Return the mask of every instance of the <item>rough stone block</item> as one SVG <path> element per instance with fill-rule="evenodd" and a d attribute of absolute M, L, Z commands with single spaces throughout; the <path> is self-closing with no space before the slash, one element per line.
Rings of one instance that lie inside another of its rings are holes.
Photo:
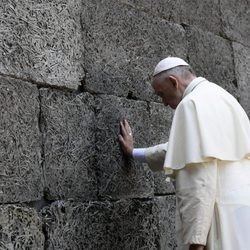
<path fill-rule="evenodd" d="M 97 162 L 99 185 L 99 195 L 102 197 L 122 198 L 131 197 L 147 197 L 153 195 L 153 177 L 151 172 L 148 167 L 128 159 L 126 159 L 122 156 L 118 141 L 118 134 L 120 133 L 119 124 L 120 120 L 127 119 L 131 125 L 135 141 L 135 147 L 149 146 L 150 122 L 146 102 L 130 100 L 113 96 L 104 96 L 106 95 L 98 97 L 96 102 L 97 122 L 96 139 L 97 137 Z"/>
<path fill-rule="evenodd" d="M 186 49 L 185 32 L 183 28 L 179 25 L 167 23 L 165 20 L 153 17 L 130 6 L 115 0 L 107 1 L 98 1 L 96 0 L 84 5 L 82 16 L 82 24 L 84 28 L 85 59 L 84 63 L 87 74 L 86 77 L 85 88 L 90 91 L 100 93 L 104 93 L 125 96 L 147 100 L 151 100 L 155 99 L 151 86 L 151 77 L 154 67 L 159 60 L 169 55 L 175 55 L 186 58 Z"/>
<path fill-rule="evenodd" d="M 150 120 L 151 122 L 150 127 L 151 125 L 150 134 L 150 143 L 152 143 L 152 145 L 156 145 L 162 143 L 166 143 L 168 140 L 170 130 L 173 116 L 173 111 L 169 109 L 171 108 L 166 107 L 162 104 L 156 103 L 150 103 Z M 161 194 L 174 193 L 174 188 L 172 183 L 166 180 L 167 177 L 162 170 L 159 172 L 154 172 L 154 192 L 157 196 L 157 194 Z"/>
<path fill-rule="evenodd" d="M 82 64 L 83 58 L 81 26 L 80 22 L 81 4 L 81 0 L 61 0 L 53 1 L 47 0 L 43 1 L 23 0 L 18 1 L 10 0 L 3 0 L 0 4 L 0 14 L 1 18 L 0 23 L 0 74 L 13 75 L 20 78 L 32 80 L 44 84 L 44 83 L 72 88 L 77 88 L 84 75 Z"/>
<path fill-rule="evenodd" d="M 224 32 L 229 39 L 242 43 L 248 46 L 249 46 L 250 32 L 249 24 L 250 22 L 250 7 L 249 0 L 231 0 L 229 1 L 225 0 L 221 0 L 220 3 L 221 7 L 221 11 L 223 23 Z"/>
<path fill-rule="evenodd" d="M 178 0 L 174 1 L 168 0 L 146 0 L 142 1 L 138 0 L 119 0 L 120 2 L 125 3 L 132 7 L 142 11 L 147 12 L 151 16 L 159 17 L 169 21 L 181 24 L 195 26 L 199 27 L 207 31 L 210 31 L 219 34 L 222 32 L 222 24 L 220 8 L 219 0 L 206 0 L 202 1 L 196 0 Z M 209 19 L 207 17 L 209 12 Z"/>
<path fill-rule="evenodd" d="M 240 102 L 245 109 L 249 117 L 250 117 L 250 48 L 244 46 L 238 43 L 233 43 L 235 62 L 235 68 L 236 76 L 239 88 L 240 96 Z"/>
<path fill-rule="evenodd" d="M 175 220 L 176 210 L 176 198 L 174 195 L 170 195 L 163 197 L 165 196 L 155 198 L 154 200 L 155 204 L 154 205 L 155 211 L 152 213 L 158 217 L 156 218 L 157 224 L 157 238 L 156 243 L 157 241 L 157 249 L 164 250 L 172 250 L 176 249 L 176 237 L 175 224 L 176 218 Z"/>
<path fill-rule="evenodd" d="M 238 98 L 239 94 L 236 85 L 235 73 L 234 69 L 233 50 L 231 44 L 228 40 L 222 38 L 211 33 L 202 31 L 198 29 L 188 29 L 187 32 L 188 43 L 189 48 L 188 52 L 189 60 L 190 65 L 194 68 L 198 76 L 202 76 L 215 83 L 223 87 L 237 98 Z"/>
<path fill-rule="evenodd" d="M 145 12 L 149 14 L 151 16 L 160 17 L 170 21 L 174 21 L 177 20 L 178 10 L 180 7 L 180 5 L 178 1 L 164 0 L 145 0 L 143 1 L 139 0 L 118 0 L 119 2 L 127 4 L 132 7 Z"/>
<path fill-rule="evenodd" d="M 0 118 L 0 184 L 0 203 L 32 201 L 38 199 L 42 196 L 42 175 L 40 163 L 40 134 L 38 125 L 39 109 L 38 89 L 29 83 L 9 78 L 0 77 Z"/>
<path fill-rule="evenodd" d="M 97 189 L 94 165 L 95 149 L 95 134 L 94 136 L 95 126 L 94 99 L 91 95 L 86 93 L 78 95 L 57 90 L 41 89 L 40 92 L 41 97 L 42 121 L 42 128 L 44 139 L 44 171 L 47 199 L 65 199 L 69 198 L 80 199 L 90 199 L 95 198 Z"/>
<path fill-rule="evenodd" d="M 171 194 L 175 193 L 175 189 L 170 177 L 165 174 L 164 171 L 160 171 L 158 172 L 154 172 L 154 194 L 156 195 Z"/>
<path fill-rule="evenodd" d="M 192 26 L 196 26 L 203 30 L 210 31 L 219 35 L 222 31 L 222 25 L 220 9 L 219 0 L 205 0 L 201 1 L 197 0 L 177 0 L 177 4 L 178 8 L 176 10 L 175 16 L 174 20 L 180 23 Z"/>
<path fill-rule="evenodd" d="M 175 199 L 173 195 L 168 197 L 161 197 L 146 201 L 134 200 L 122 200 L 115 202 L 97 202 L 81 203 L 59 202 L 53 203 L 49 208 L 42 210 L 42 215 L 44 219 L 46 236 L 46 249 L 60 250 L 69 249 L 73 250 L 80 249 L 97 249 L 104 250 L 108 249 L 112 250 L 123 249 L 148 249 L 153 250 L 159 249 L 170 250 L 174 249 L 175 243 Z"/>
<path fill-rule="evenodd" d="M 33 209 L 16 205 L 0 205 L 0 248 L 8 250 L 13 249 L 17 250 L 26 249 L 33 250 L 31 249 L 38 250 L 44 250 L 44 237 L 42 229 L 42 222 L 35 211 Z"/>
<path fill-rule="evenodd" d="M 168 107 L 166 107 L 162 104 L 152 102 L 151 104 L 150 102 L 150 124 L 151 128 L 150 133 L 150 143 L 152 143 L 152 145 L 157 144 L 164 143 L 168 141 L 169 134 L 172 122 L 173 115 L 173 111 Z"/>

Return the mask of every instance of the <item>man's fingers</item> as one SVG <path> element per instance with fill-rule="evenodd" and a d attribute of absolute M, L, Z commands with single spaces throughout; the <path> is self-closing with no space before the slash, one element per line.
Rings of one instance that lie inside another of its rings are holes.
<path fill-rule="evenodd" d="M 122 136 L 120 135 L 118 135 L 119 142 L 124 145 L 124 140 Z"/>
<path fill-rule="evenodd" d="M 128 156 L 132 156 L 133 148 L 133 144 L 130 145 L 122 135 L 118 135 L 118 139 L 120 143 L 121 148 L 124 154 Z"/>
<path fill-rule="evenodd" d="M 124 137 L 127 136 L 127 132 L 123 123 L 122 121 L 120 124 L 121 129 L 121 133 Z"/>
<path fill-rule="evenodd" d="M 121 132 L 118 136 L 118 139 L 124 154 L 128 156 L 132 156 L 133 146 L 133 139 L 130 127 L 127 121 L 124 120 L 120 122 L 120 126 Z"/>
<path fill-rule="evenodd" d="M 128 135 L 132 136 L 132 131 L 130 126 L 127 120 L 124 120 L 124 122 L 125 128 L 128 134 Z"/>
<path fill-rule="evenodd" d="M 131 130 L 130 127 L 128 128 L 129 125 L 128 124 L 125 120 L 120 123 L 121 128 L 121 132 L 122 136 L 126 138 L 130 136 L 132 136 Z"/>

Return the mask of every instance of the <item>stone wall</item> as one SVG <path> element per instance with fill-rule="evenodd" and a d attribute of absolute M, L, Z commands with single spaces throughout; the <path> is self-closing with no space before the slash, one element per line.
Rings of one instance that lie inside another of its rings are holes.
<path fill-rule="evenodd" d="M 119 121 L 126 118 L 131 124 L 135 138 L 135 146 L 143 147 L 163 142 L 167 140 L 173 114 L 153 93 L 150 83 L 153 68 L 159 60 L 169 55 L 181 57 L 189 62 L 200 76 L 204 76 L 225 88 L 239 100 L 250 116 L 250 2 L 241 0 L 207 0 L 203 1 L 179 0 L 173 1 L 165 0 L 42 0 L 2 0 L 0 4 L 0 126 L 0 249 L 51 249 L 55 250 L 96 249 L 114 250 L 121 249 L 153 249 L 170 250 L 175 249 L 175 199 L 173 185 L 167 182 L 163 173 L 152 173 L 148 166 L 124 158 L 118 145 Z"/>

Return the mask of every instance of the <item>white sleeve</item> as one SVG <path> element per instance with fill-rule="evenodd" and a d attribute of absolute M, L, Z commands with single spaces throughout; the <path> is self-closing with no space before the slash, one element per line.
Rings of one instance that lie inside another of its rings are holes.
<path fill-rule="evenodd" d="M 145 152 L 145 148 L 137 148 L 133 149 L 133 153 L 132 151 L 133 158 L 141 162 L 146 162 Z"/>
<path fill-rule="evenodd" d="M 167 151 L 168 143 L 163 143 L 165 144 L 161 144 L 151 147 L 145 149 L 145 155 L 146 161 L 152 171 L 162 171 L 163 169 L 164 162 L 166 153 Z"/>
<path fill-rule="evenodd" d="M 134 159 L 139 161 L 142 162 L 148 163 L 149 166 L 152 171 L 159 171 L 163 170 L 163 165 L 167 148 L 168 143 L 163 143 L 165 144 L 160 144 L 152 147 L 146 148 L 134 148 L 132 154 Z"/>

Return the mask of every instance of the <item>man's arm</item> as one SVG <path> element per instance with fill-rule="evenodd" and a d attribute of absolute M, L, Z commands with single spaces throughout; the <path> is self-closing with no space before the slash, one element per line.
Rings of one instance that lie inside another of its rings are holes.
<path fill-rule="evenodd" d="M 132 132 L 131 128 L 126 120 L 125 120 L 120 123 L 121 130 L 121 134 L 119 136 L 119 141 L 122 149 L 125 155 L 129 157 L 132 157 L 137 160 L 148 163 L 148 164 L 152 171 L 159 171 L 163 170 L 163 166 L 168 143 L 160 144 L 152 147 L 146 148 L 134 148 L 133 143 L 133 139 Z"/>
<path fill-rule="evenodd" d="M 145 158 L 147 163 L 152 171 L 159 171 L 163 170 L 163 168 L 165 157 L 167 151 L 168 141 L 167 143 L 161 144 L 151 147 L 146 148 L 145 151 Z"/>
<path fill-rule="evenodd" d="M 141 162 L 147 162 L 146 159 L 145 153 L 146 149 L 147 148 L 134 148 L 133 151 L 132 156 L 133 154 L 133 158 Z"/>
<path fill-rule="evenodd" d="M 168 143 L 163 143 L 165 144 L 160 144 L 152 147 L 144 148 L 134 148 L 132 154 L 134 159 L 138 160 L 141 162 L 146 162 L 149 166 L 152 171 L 159 171 L 163 170 L 164 161 Z"/>

